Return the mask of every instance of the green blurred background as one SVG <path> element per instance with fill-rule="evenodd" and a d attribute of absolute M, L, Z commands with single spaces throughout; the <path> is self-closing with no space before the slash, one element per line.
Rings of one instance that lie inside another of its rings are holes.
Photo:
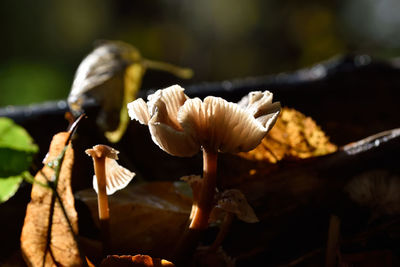
<path fill-rule="evenodd" d="M 259 0 L 153 0 L 142 1 L 122 0 L 73 0 L 63 1 L 41 0 L 37 1 L 23 0 L 1 0 L 0 5 L 1 37 L 0 48 L 0 106 L 28 104 L 57 99 L 65 99 L 70 89 L 75 71 L 83 57 L 92 50 L 94 41 L 100 39 L 121 40 L 135 45 L 146 58 L 164 61 L 192 68 L 196 77 L 185 83 L 195 83 L 203 81 L 214 81 L 270 74 L 298 69 L 340 54 L 360 53 L 382 58 L 392 58 L 400 55 L 400 0 L 333 0 L 329 1 L 305 0 L 301 1 Z M 166 81 L 148 71 L 143 86 L 145 88 L 170 85 Z"/>

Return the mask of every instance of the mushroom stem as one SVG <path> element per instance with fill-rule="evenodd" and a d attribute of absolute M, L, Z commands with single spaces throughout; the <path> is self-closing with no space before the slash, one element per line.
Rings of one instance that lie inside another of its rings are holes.
<path fill-rule="evenodd" d="M 211 211 L 213 207 L 213 202 L 216 189 L 217 154 L 217 152 L 211 152 L 204 149 L 203 152 L 203 175 L 201 188 L 198 201 L 195 201 L 192 207 L 191 218 L 191 222 L 180 241 L 175 252 L 175 260 L 178 264 L 182 264 L 187 261 L 194 251 L 198 243 L 202 233 L 208 226 L 208 222 Z"/>
<path fill-rule="evenodd" d="M 217 157 L 217 152 L 210 152 L 205 149 L 203 151 L 203 180 L 200 194 L 198 203 L 189 228 L 192 229 L 202 230 L 208 228 L 208 222 L 210 213 L 212 209 L 216 186 Z"/>
<path fill-rule="evenodd" d="M 109 247 L 109 237 L 110 233 L 109 224 L 109 212 L 108 199 L 106 191 L 106 176 L 105 163 L 106 157 L 104 156 L 99 157 L 95 156 L 93 158 L 95 174 L 97 179 L 98 191 L 98 211 L 100 223 L 101 235 L 103 246 L 103 253 L 105 254 Z"/>

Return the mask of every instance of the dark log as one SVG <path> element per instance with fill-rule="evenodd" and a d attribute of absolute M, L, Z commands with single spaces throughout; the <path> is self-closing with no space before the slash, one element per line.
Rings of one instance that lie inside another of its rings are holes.
<path fill-rule="evenodd" d="M 343 147 L 337 152 L 330 155 L 293 162 L 282 161 L 276 166 L 260 162 L 243 162 L 243 159 L 233 155 L 226 155 L 220 161 L 221 174 L 224 178 L 224 186 L 228 188 L 234 187 L 240 189 L 247 197 L 249 202 L 254 208 L 261 222 L 256 224 L 248 224 L 237 222 L 233 227 L 224 245 L 230 255 L 236 255 L 240 260 L 240 266 L 250 266 L 258 262 L 265 262 L 264 266 L 276 266 L 317 250 L 323 256 L 327 236 L 329 218 L 331 214 L 337 215 L 342 221 L 342 252 L 357 251 L 366 251 L 377 248 L 394 250 L 399 248 L 399 236 L 394 235 L 399 228 L 394 228 L 391 223 L 377 231 L 373 229 L 389 222 L 397 222 L 397 227 L 400 219 L 400 201 L 397 205 L 398 214 L 384 214 L 372 221 L 373 211 L 370 207 L 361 207 L 349 198 L 343 189 L 355 176 L 377 170 L 385 170 L 396 176 L 394 179 L 400 180 L 400 167 L 398 163 L 400 147 L 400 129 L 396 129 L 361 140 L 356 143 Z M 356 242 L 348 241 L 358 235 L 364 235 L 364 240 Z M 255 174 L 249 174 L 249 169 L 257 170 Z M 325 259 L 321 258 L 318 265 L 322 266 Z M 400 186 L 396 189 L 400 192 Z"/>

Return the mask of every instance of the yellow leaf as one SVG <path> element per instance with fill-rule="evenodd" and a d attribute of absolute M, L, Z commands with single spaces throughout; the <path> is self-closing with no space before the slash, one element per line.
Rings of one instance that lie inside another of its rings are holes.
<path fill-rule="evenodd" d="M 329 141 L 329 139 L 312 118 L 308 117 L 294 109 L 284 107 L 275 125 L 269 133 L 255 149 L 251 151 L 243 153 L 239 153 L 240 156 L 248 159 L 259 160 L 263 160 L 274 163 L 283 159 L 301 159 L 323 155 L 335 152 L 337 150 L 337 146 Z"/>
<path fill-rule="evenodd" d="M 69 106 L 75 115 L 82 113 L 83 104 L 89 98 L 94 98 L 101 107 L 101 109 L 97 118 L 97 123 L 101 130 L 105 132 L 105 136 L 109 141 L 114 143 L 119 141 L 125 132 L 129 121 L 126 104 L 134 100 L 141 86 L 142 79 L 147 69 L 155 69 L 169 72 L 178 77 L 185 79 L 191 78 L 193 74 L 192 70 L 185 68 L 181 68 L 167 63 L 148 60 L 143 58 L 138 50 L 130 44 L 119 41 L 103 41 L 100 45 L 95 48 L 81 63 L 76 72 L 73 84 L 68 99 Z"/>

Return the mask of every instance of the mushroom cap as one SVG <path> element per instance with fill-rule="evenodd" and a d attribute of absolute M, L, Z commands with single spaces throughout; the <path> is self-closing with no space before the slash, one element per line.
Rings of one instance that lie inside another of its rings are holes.
<path fill-rule="evenodd" d="M 125 188 L 133 178 L 135 174 L 117 163 L 118 155 L 119 151 L 118 151 L 111 147 L 106 145 L 95 145 L 92 149 L 88 149 L 84 152 L 92 157 L 96 165 L 96 158 L 105 158 L 104 165 L 105 163 L 106 188 L 107 195 L 111 195 L 118 190 Z M 97 194 L 98 192 L 98 187 L 97 178 L 95 174 L 93 177 L 93 187 Z"/>
<path fill-rule="evenodd" d="M 135 175 L 136 174 L 132 172 L 118 164 L 116 160 L 110 158 L 106 158 L 105 162 L 106 176 L 106 192 L 108 196 L 124 188 L 128 185 Z M 95 174 L 93 177 L 93 187 L 97 194 L 98 192 L 98 187 L 97 178 Z"/>
<path fill-rule="evenodd" d="M 256 147 L 274 124 L 280 112 L 280 102 L 272 103 L 272 94 L 268 91 L 251 92 L 237 104 L 229 102 L 221 98 L 212 96 L 206 97 L 203 102 L 198 98 L 190 99 L 183 93 L 184 89 L 177 85 L 161 90 L 159 90 L 148 97 L 147 104 L 141 98 L 128 104 L 129 114 L 131 118 L 149 126 L 153 141 L 162 149 L 172 155 L 185 157 L 192 156 L 198 152 L 202 146 L 205 150 L 235 153 L 242 151 L 248 151 Z"/>
<path fill-rule="evenodd" d="M 98 158 L 105 157 L 113 159 L 118 160 L 118 157 L 119 151 L 109 146 L 100 144 L 98 145 L 92 147 L 94 148 L 85 150 L 85 153 L 88 155 L 92 157 L 96 157 Z"/>

